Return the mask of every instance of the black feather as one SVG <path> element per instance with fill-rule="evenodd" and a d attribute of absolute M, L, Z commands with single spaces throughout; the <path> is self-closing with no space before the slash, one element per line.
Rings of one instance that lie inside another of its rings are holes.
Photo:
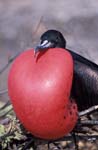
<path fill-rule="evenodd" d="M 98 105 L 98 65 L 85 58 L 74 52 L 68 49 L 67 49 L 71 54 L 73 58 L 74 64 L 74 71 L 72 87 L 71 93 L 71 97 L 74 98 L 78 106 L 79 111 L 86 109 L 94 105 Z M 58 47 L 65 48 L 66 46 L 66 41 L 63 36 L 59 31 L 53 30 L 48 30 L 48 31 L 44 33 L 41 37 L 41 42 L 45 41 L 43 40 L 49 40 L 47 41 L 51 42 L 53 47 Z"/>

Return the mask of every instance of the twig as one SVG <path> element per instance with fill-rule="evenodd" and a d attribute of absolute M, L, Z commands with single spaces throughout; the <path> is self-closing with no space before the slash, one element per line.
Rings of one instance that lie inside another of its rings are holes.
<path fill-rule="evenodd" d="M 9 58 L 7 64 L 0 70 L 0 74 L 7 69 L 10 64 L 11 63 L 12 63 L 15 58 L 21 53 L 19 52 L 13 56 Z"/>
<path fill-rule="evenodd" d="M 34 139 L 31 139 L 30 141 L 26 143 L 26 141 L 24 147 L 23 146 L 22 150 L 27 150 L 27 149 L 34 141 Z"/>
<path fill-rule="evenodd" d="M 0 70 L 0 74 L 8 67 L 10 63 L 9 62 Z"/>
<path fill-rule="evenodd" d="M 0 110 L 4 109 L 6 106 L 10 105 L 10 101 L 6 102 L 1 108 L 0 106 Z"/>
<path fill-rule="evenodd" d="M 15 131 L 17 131 L 16 128 L 15 130 L 9 133 L 6 133 L 2 136 L 0 136 L 0 141 L 1 143 L 3 139 L 4 141 L 6 137 L 14 135 Z"/>
<path fill-rule="evenodd" d="M 8 92 L 8 89 L 3 89 L 5 90 L 0 90 L 0 95 L 2 95 Z"/>
<path fill-rule="evenodd" d="M 43 18 L 43 17 L 42 15 L 37 25 L 35 31 L 34 29 L 33 35 L 37 35 L 36 34 L 39 28 Z"/>
<path fill-rule="evenodd" d="M 86 126 L 91 126 L 98 125 L 98 120 L 86 120 L 84 121 L 80 121 L 80 125 L 84 126 L 88 125 Z"/>
<path fill-rule="evenodd" d="M 53 142 L 53 143 L 57 150 L 62 150 L 61 145 L 60 147 L 59 143 L 57 143 Z"/>
<path fill-rule="evenodd" d="M 75 132 L 72 132 L 72 135 L 75 146 L 75 150 L 79 150 L 79 147 L 77 141 L 77 136 Z"/>
<path fill-rule="evenodd" d="M 6 115 L 7 113 L 11 111 L 13 107 L 12 106 L 11 104 L 4 109 L 0 111 L 0 117 L 2 117 Z"/>
<path fill-rule="evenodd" d="M 5 64 L 5 67 L 4 65 L 2 69 L 1 67 L 0 74 L 8 68 L 8 67 L 13 61 L 21 52 L 19 52 L 13 56 L 9 58 L 7 64 Z M 40 26 L 41 22 L 43 18 L 43 15 L 40 19 L 40 20 L 37 25 L 35 31 L 32 33 L 35 35 L 37 31 Z"/>
<path fill-rule="evenodd" d="M 46 142 L 44 143 L 48 144 L 48 142 L 50 143 L 54 142 L 67 141 L 72 141 L 73 139 L 74 138 L 70 135 L 68 136 L 66 136 L 60 139 L 55 140 L 49 142 L 50 141 L 44 141 Z M 82 137 L 82 139 L 86 139 L 86 140 L 95 138 L 98 139 L 98 135 L 79 135 L 78 133 L 77 140 L 78 142 Z"/>
<path fill-rule="evenodd" d="M 79 112 L 79 117 L 83 117 L 82 116 L 90 114 L 95 111 L 98 110 L 98 105 L 94 105 L 96 106 L 93 106 L 83 111 Z"/>

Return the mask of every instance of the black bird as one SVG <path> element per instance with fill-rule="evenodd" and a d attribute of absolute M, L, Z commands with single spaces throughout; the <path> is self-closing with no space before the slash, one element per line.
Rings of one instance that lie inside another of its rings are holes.
<path fill-rule="evenodd" d="M 72 86 L 71 97 L 75 99 L 78 106 L 79 111 L 85 110 L 86 109 L 92 106 L 97 105 L 98 105 L 98 65 L 85 58 L 74 52 L 68 49 L 67 49 L 71 54 L 73 58 L 74 64 L 74 69 L 73 82 Z M 53 48 L 57 47 L 62 48 L 66 48 L 66 41 L 63 36 L 59 31 L 53 30 L 48 30 L 40 37 L 41 43 L 37 46 L 35 50 L 35 55 L 39 50 L 41 51 L 49 48 Z"/>

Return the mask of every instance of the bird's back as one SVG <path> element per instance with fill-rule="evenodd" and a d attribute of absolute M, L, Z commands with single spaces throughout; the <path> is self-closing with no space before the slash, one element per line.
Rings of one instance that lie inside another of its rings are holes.
<path fill-rule="evenodd" d="M 88 108 L 94 105 L 98 105 L 98 65 L 79 55 L 71 51 L 69 51 L 71 54 L 73 58 L 74 62 L 74 75 L 72 89 L 72 95 L 71 95 L 76 101 L 78 105 L 78 107 L 80 111 Z"/>

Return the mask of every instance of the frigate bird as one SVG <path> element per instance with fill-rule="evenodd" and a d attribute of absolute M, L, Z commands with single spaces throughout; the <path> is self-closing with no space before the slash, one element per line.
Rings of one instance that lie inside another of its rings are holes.
<path fill-rule="evenodd" d="M 91 61 L 78 54 L 73 51 L 66 48 L 66 41 L 63 35 L 59 31 L 53 30 L 49 30 L 42 34 L 42 36 L 40 38 L 40 44 L 36 47 L 35 52 L 35 56 L 38 51 L 42 52 L 41 51 L 46 49 L 46 50 L 50 48 L 63 48 L 67 50 L 72 56 L 74 64 L 74 68 L 73 79 L 72 88 L 70 96 L 76 101 L 79 111 L 85 110 L 86 109 L 92 106 L 97 105 L 98 105 L 98 65 Z M 59 57 L 58 59 L 60 59 Z"/>

